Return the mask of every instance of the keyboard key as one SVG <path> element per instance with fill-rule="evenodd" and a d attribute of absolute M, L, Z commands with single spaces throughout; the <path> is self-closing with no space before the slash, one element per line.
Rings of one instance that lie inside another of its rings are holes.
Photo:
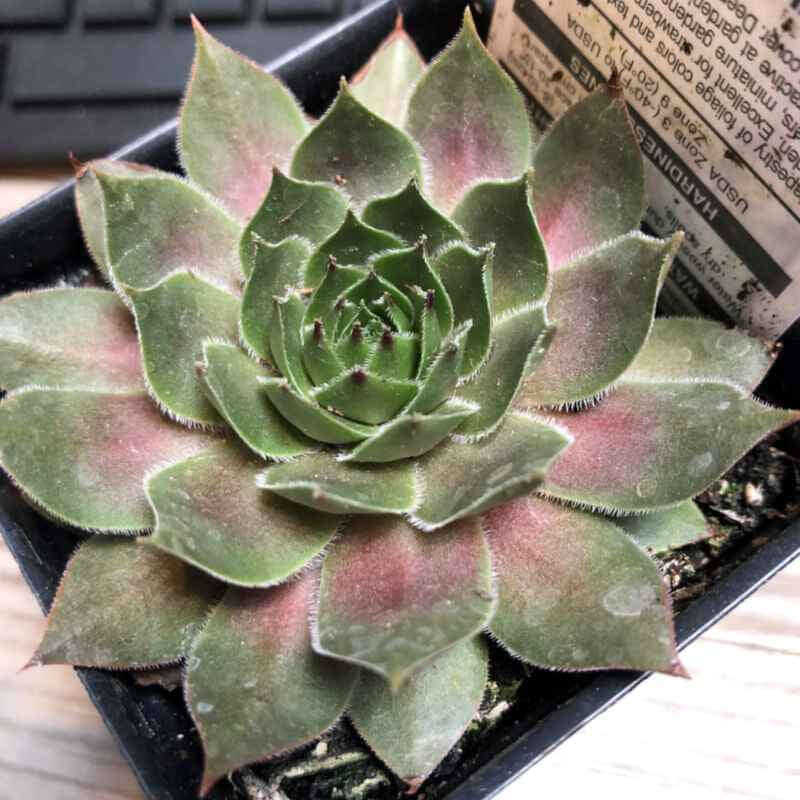
<path fill-rule="evenodd" d="M 0 26 L 24 26 L 28 25 L 39 26 L 60 26 L 66 24 L 68 15 L 67 0 L 0 0 Z"/>
<path fill-rule="evenodd" d="M 84 0 L 84 19 L 87 24 L 116 24 L 149 23 L 155 21 L 157 13 L 157 0 Z"/>
<path fill-rule="evenodd" d="M 191 12 L 199 18 L 204 21 L 241 21 L 245 19 L 247 12 L 247 0 L 174 0 L 173 4 L 174 16 L 178 21 L 187 21 Z"/>
<path fill-rule="evenodd" d="M 267 0 L 265 14 L 266 19 L 274 19 L 308 17 L 331 17 L 338 16 L 341 12 L 342 0 Z"/>

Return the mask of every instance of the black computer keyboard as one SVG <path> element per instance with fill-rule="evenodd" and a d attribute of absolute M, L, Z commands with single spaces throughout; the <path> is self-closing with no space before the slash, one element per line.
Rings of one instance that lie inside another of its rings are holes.
<path fill-rule="evenodd" d="M 188 14 L 193 13 L 222 41 L 262 63 L 270 61 L 345 16 L 368 4 L 369 0 L 0 0 L 0 163 L 63 161 L 70 150 L 81 160 L 108 153 L 174 115 L 188 75 L 193 53 L 193 37 Z"/>

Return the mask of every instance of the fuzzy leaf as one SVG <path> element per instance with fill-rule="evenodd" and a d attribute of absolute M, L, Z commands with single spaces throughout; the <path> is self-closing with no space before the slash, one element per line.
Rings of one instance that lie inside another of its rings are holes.
<path fill-rule="evenodd" d="M 263 587 L 280 583 L 301 569 L 320 553 L 335 535 L 339 522 L 336 516 L 316 513 L 256 487 L 255 477 L 263 462 L 235 443 L 225 442 L 201 454 L 173 465 L 151 476 L 145 483 L 145 489 L 156 518 L 154 533 L 141 541 L 170 553 L 228 583 L 249 587 Z"/>
<path fill-rule="evenodd" d="M 414 509 L 417 498 L 413 463 L 402 462 L 364 467 L 339 461 L 327 452 L 307 456 L 295 462 L 270 466 L 256 477 L 258 486 L 300 504 L 329 513 L 371 514 L 375 513 L 398 514 Z"/>
<path fill-rule="evenodd" d="M 317 737 L 336 722 L 343 712 L 357 678 L 357 671 L 348 665 L 322 657 L 312 650 L 308 621 L 313 602 L 315 576 L 310 574 L 298 580 L 266 590 L 229 589 L 196 640 L 187 663 L 186 698 L 203 743 L 205 764 L 201 793 L 205 794 L 219 778 L 237 767 L 291 750 Z"/>
<path fill-rule="evenodd" d="M 488 675 L 488 656 L 486 644 L 479 635 L 453 646 L 412 674 L 407 683 L 395 692 L 391 692 L 382 679 L 368 671 L 362 671 L 349 710 L 349 716 L 359 734 L 382 761 L 415 791 L 457 742 L 477 712 L 482 700 Z"/>
<path fill-rule="evenodd" d="M 497 579 L 499 601 L 489 629 L 510 652 L 531 663 L 547 668 L 572 670 L 579 669 L 618 668 L 660 671 L 673 674 L 685 674 L 677 656 L 667 589 L 656 564 L 610 521 L 529 495 L 494 509 L 486 516 Z"/>
<path fill-rule="evenodd" d="M 313 383 L 322 384 L 332 380 L 345 371 L 345 367 L 339 358 L 334 347 L 330 341 L 331 337 L 320 321 L 316 320 L 312 325 L 304 325 L 302 358 L 305 368 Z"/>
<path fill-rule="evenodd" d="M 183 270 L 195 273 L 230 292 L 239 293 L 242 276 L 238 250 L 241 227 L 206 195 L 176 175 L 155 170 L 122 172 L 111 161 L 94 161 L 87 166 L 97 179 L 102 192 L 106 223 L 106 247 L 112 276 L 116 284 L 141 289 L 152 287 L 172 273 Z"/>
<path fill-rule="evenodd" d="M 720 323 L 711 320 L 695 318 L 663 318 L 655 320 L 647 342 L 625 374 L 625 379 L 642 379 L 706 380 L 735 383 L 745 392 L 751 392 L 759 385 L 774 362 L 777 352 L 770 343 L 751 336 L 744 330 L 728 329 Z"/>
<path fill-rule="evenodd" d="M 185 656 L 194 637 L 201 629 L 209 608 L 219 594 L 220 588 L 218 584 L 177 559 L 140 545 L 137 539 L 93 536 L 81 544 L 68 563 L 52 605 L 45 634 L 30 664 L 68 664 L 93 667 L 140 668 L 176 662 Z"/>
<path fill-rule="evenodd" d="M 575 438 L 575 443 L 552 467 L 543 488 L 550 495 L 594 508 L 634 512 L 664 508 L 695 496 L 713 482 L 767 434 L 800 418 L 799 413 L 770 408 L 742 395 L 736 387 L 718 383 L 622 382 L 602 403 L 575 414 L 558 414 L 557 419 Z"/>
<path fill-rule="evenodd" d="M 421 148 L 431 182 L 426 185 L 427 193 L 439 209 L 449 214 L 470 185 L 479 179 L 505 179 L 517 176 L 528 167 L 531 144 L 530 123 L 524 100 L 511 79 L 489 55 L 479 38 L 471 14 L 467 8 L 461 31 L 449 46 L 434 60 L 418 83 L 409 102 L 406 129 Z"/>
<path fill-rule="evenodd" d="M 255 212 L 269 188 L 273 166 L 284 170 L 288 165 L 292 150 L 308 129 L 308 124 L 295 99 L 283 85 L 260 66 L 230 49 L 207 33 L 197 21 L 193 20 L 195 32 L 195 56 L 191 78 L 183 103 L 178 131 L 181 162 L 191 179 L 217 197 L 238 217 L 246 220 Z"/>
<path fill-rule="evenodd" d="M 270 348 L 276 365 L 282 376 L 290 382 L 295 390 L 302 394 L 308 393 L 312 386 L 304 367 L 302 357 L 302 328 L 305 305 L 298 294 L 293 293 L 282 299 L 275 298 L 270 333 Z"/>
<path fill-rule="evenodd" d="M 400 334 L 385 331 L 377 343 L 367 363 L 366 370 L 376 375 L 390 377 L 405 380 L 413 378 L 416 374 L 419 358 L 420 344 L 418 335 L 408 333 Z"/>
<path fill-rule="evenodd" d="M 204 364 L 202 378 L 214 406 L 243 442 L 262 458 L 280 461 L 300 455 L 314 448 L 315 444 L 286 422 L 265 396 L 259 378 L 269 377 L 268 371 L 252 360 L 235 345 L 218 342 L 206 341 L 203 345 Z"/>
<path fill-rule="evenodd" d="M 421 167 L 416 148 L 406 134 L 369 110 L 356 99 L 343 79 L 339 93 L 329 109 L 299 145 L 292 159 L 291 173 L 293 177 L 308 180 L 323 180 L 337 184 L 350 198 L 353 205 L 360 209 L 373 198 L 395 192 L 405 186 L 411 177 L 420 177 Z"/>
<path fill-rule="evenodd" d="M 380 305 L 376 307 L 374 301 L 378 301 L 388 294 L 390 299 L 390 303 L 397 305 L 401 311 L 400 319 L 405 320 L 407 327 L 414 314 L 414 308 L 408 297 L 389 281 L 380 276 L 377 272 L 371 270 L 366 272 L 360 281 L 348 289 L 344 297 L 355 304 L 363 302 L 376 313 L 379 313 Z"/>
<path fill-rule="evenodd" d="M 645 209 L 645 191 L 643 161 L 621 89 L 604 85 L 567 110 L 550 128 L 537 147 L 534 156 L 534 174 L 532 192 L 533 208 L 545 241 L 551 265 L 556 267 L 568 262 L 578 251 L 596 246 L 638 228 Z"/>
<path fill-rule="evenodd" d="M 402 124 L 410 94 L 417 80 L 425 69 L 425 63 L 415 44 L 403 28 L 402 14 L 398 13 L 395 29 L 381 44 L 374 53 L 369 61 L 352 79 L 351 84 L 353 95 L 365 106 L 398 127 Z"/>
<path fill-rule="evenodd" d="M 366 273 L 360 268 L 349 266 L 344 266 L 331 262 L 325 269 L 324 276 L 319 283 L 316 290 L 312 296 L 304 317 L 304 325 L 312 325 L 317 318 L 321 321 L 326 330 L 336 327 L 341 312 L 336 310 L 337 300 L 341 299 L 340 309 L 347 303 L 342 296 L 348 289 L 363 279 Z"/>
<path fill-rule="evenodd" d="M 488 509 L 518 495 L 528 493 L 541 485 L 552 462 L 571 442 L 570 436 L 547 422 L 512 412 L 494 433 L 476 443 L 469 444 L 453 441 L 441 444 L 417 462 L 422 498 L 410 519 L 423 530 L 434 530 L 460 518 Z"/>
<path fill-rule="evenodd" d="M 479 518 L 457 522 L 432 536 L 415 530 L 403 519 L 370 516 L 354 519 L 322 568 L 315 632 L 315 648 L 320 652 L 364 666 L 386 678 L 395 690 L 401 687 L 413 670 L 451 646 L 478 633 L 490 618 L 494 603 L 490 555 Z"/>
<path fill-rule="evenodd" d="M 143 477 L 158 465 L 189 457 L 205 449 L 213 440 L 209 435 L 186 429 L 165 419 L 146 394 L 108 394 L 77 390 L 51 390 L 35 388 L 22 388 L 7 395 L 0 405 L 0 464 L 36 505 L 58 520 L 80 528 L 107 532 L 144 530 L 152 526 L 153 519 L 142 488 Z"/>
<path fill-rule="evenodd" d="M 135 327 L 128 311 L 115 294 L 109 291 L 88 288 L 74 289 L 46 289 L 29 293 L 17 293 L 0 300 L 0 387 L 8 391 L 24 385 L 55 386 L 63 388 L 89 388 L 97 390 L 144 390 L 141 361 Z"/>
<path fill-rule="evenodd" d="M 310 255 L 310 247 L 302 238 L 293 237 L 276 244 L 270 244 L 253 238 L 249 249 L 253 259 L 249 262 L 251 270 L 242 300 L 239 325 L 240 335 L 247 348 L 264 361 L 271 361 L 269 337 L 274 308 L 273 297 L 284 297 L 287 291 L 300 287 L 302 270 Z"/>
<path fill-rule="evenodd" d="M 202 342 L 211 336 L 230 340 L 236 338 L 240 303 L 229 294 L 186 272 L 174 274 L 148 290 L 129 290 L 138 329 L 145 377 L 150 390 L 160 405 L 179 420 L 208 425 L 220 425 L 222 419 L 206 396 L 194 364 L 202 358 Z"/>
<path fill-rule="evenodd" d="M 556 271 L 553 277 L 553 291 L 547 307 L 557 329 L 541 361 L 525 381 L 517 400 L 517 406 L 550 406 L 590 400 L 607 388 L 627 369 L 645 343 L 652 325 L 659 291 L 683 238 L 680 232 L 668 240 L 653 239 L 636 231 L 612 241 Z"/>
<path fill-rule="evenodd" d="M 651 512 L 647 514 L 616 518 L 615 522 L 641 547 L 651 553 L 658 554 L 706 539 L 713 534 L 713 530 L 709 525 L 704 515 L 693 501 L 689 500 L 667 510 Z"/>
<path fill-rule="evenodd" d="M 528 192 L 529 176 L 523 175 L 512 180 L 487 182 L 476 185 L 467 193 L 454 212 L 453 218 L 464 229 L 471 244 L 476 247 L 495 244 L 492 274 L 493 296 L 492 305 L 494 313 L 498 314 L 526 303 L 536 302 L 544 296 L 548 283 L 548 260 L 543 241 L 530 205 Z"/>

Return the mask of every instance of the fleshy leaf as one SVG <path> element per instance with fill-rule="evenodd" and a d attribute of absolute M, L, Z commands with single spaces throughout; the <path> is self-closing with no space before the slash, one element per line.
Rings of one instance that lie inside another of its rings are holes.
<path fill-rule="evenodd" d="M 446 217 L 439 213 L 421 194 L 416 180 L 411 180 L 409 184 L 394 195 L 373 200 L 365 209 L 363 215 L 364 222 L 376 228 L 390 231 L 400 237 L 406 245 L 413 245 L 424 235 L 429 252 L 435 253 L 446 244 L 463 240 L 464 236 L 457 226 Z"/>
<path fill-rule="evenodd" d="M 759 385 L 774 362 L 777 352 L 770 343 L 751 336 L 744 330 L 729 329 L 717 321 L 697 318 L 663 318 L 655 320 L 647 342 L 625 374 L 625 379 L 641 379 L 710 380 L 737 384 L 744 392 L 751 392 Z"/>
<path fill-rule="evenodd" d="M 236 339 L 240 304 L 233 296 L 184 271 L 172 275 L 148 290 L 129 290 L 138 329 L 145 377 L 150 390 L 160 405 L 179 420 L 208 425 L 219 425 L 223 421 L 208 399 L 194 365 L 202 358 L 202 343 L 206 338 L 217 337 L 229 340 Z"/>
<path fill-rule="evenodd" d="M 102 192 L 106 223 L 106 245 L 111 274 L 115 284 L 141 289 L 152 287 L 172 273 L 183 270 L 195 273 L 230 292 L 239 293 L 242 276 L 238 247 L 241 227 L 206 195 L 178 176 L 153 170 L 121 173 L 112 161 L 94 161 L 87 166 L 97 179 Z"/>
<path fill-rule="evenodd" d="M 55 390 L 24 388 L 7 394 L 0 405 L 0 465 L 34 502 L 54 518 L 77 527 L 104 532 L 138 531 L 150 528 L 154 522 L 142 488 L 143 478 L 156 466 L 192 456 L 209 446 L 213 438 L 197 431 L 191 431 L 165 419 L 147 394 L 108 394 L 77 390 Z"/>
<path fill-rule="evenodd" d="M 406 129 L 421 147 L 430 181 L 426 186 L 427 193 L 439 209 L 449 214 L 467 188 L 479 179 L 505 179 L 517 176 L 528 167 L 531 144 L 530 123 L 524 100 L 511 79 L 490 56 L 478 36 L 471 14 L 467 8 L 461 31 L 449 46 L 434 60 L 418 83 L 409 101 Z"/>
<path fill-rule="evenodd" d="M 305 368 L 312 381 L 316 384 L 321 384 L 333 379 L 345 371 L 345 367 L 339 358 L 334 347 L 330 342 L 331 337 L 320 320 L 316 320 L 310 325 L 304 325 L 302 358 Z"/>
<path fill-rule="evenodd" d="M 337 300 L 341 299 L 339 306 L 341 310 L 346 302 L 341 296 L 351 287 L 363 279 L 365 271 L 356 267 L 339 265 L 332 260 L 325 269 L 324 276 L 319 283 L 316 290 L 312 296 L 304 317 L 304 325 L 311 325 L 318 318 L 327 330 L 337 324 L 340 311 L 336 310 Z"/>
<path fill-rule="evenodd" d="M 265 395 L 259 378 L 269 377 L 268 371 L 252 360 L 236 346 L 220 342 L 206 341 L 203 345 L 203 363 L 202 377 L 213 405 L 245 444 L 261 457 L 280 461 L 300 455 L 314 448 L 315 444 L 292 426 L 278 413 Z"/>
<path fill-rule="evenodd" d="M 339 461 L 344 461 L 381 463 L 420 456 L 435 447 L 461 424 L 468 417 L 476 411 L 475 405 L 454 401 L 441 405 L 431 414 L 413 413 L 406 413 L 386 423 L 372 436 L 348 452 Z"/>
<path fill-rule="evenodd" d="M 601 87 L 566 111 L 550 128 L 537 147 L 534 156 L 534 173 L 532 189 L 533 208 L 546 244 L 551 266 L 557 267 L 569 261 L 578 251 L 596 246 L 638 228 L 645 209 L 645 190 L 643 162 L 621 87 L 608 85 Z"/>
<path fill-rule="evenodd" d="M 322 657 L 312 650 L 308 621 L 313 602 L 315 576 L 310 574 L 298 580 L 265 590 L 230 589 L 210 617 L 206 627 L 196 640 L 187 663 L 186 698 L 203 743 L 205 764 L 201 793 L 205 794 L 219 778 L 237 767 L 291 750 L 318 736 L 334 724 L 344 711 L 357 677 L 357 670 L 348 665 Z"/>
<path fill-rule="evenodd" d="M 305 305 L 298 294 L 292 293 L 284 298 L 275 298 L 270 334 L 270 348 L 276 365 L 282 376 L 288 380 L 296 391 L 305 394 L 311 389 L 311 383 L 303 365 L 302 354 L 302 328 Z"/>
<path fill-rule="evenodd" d="M 416 373 L 419 356 L 419 339 L 416 334 L 402 333 L 394 333 L 389 330 L 385 330 L 378 342 L 367 364 L 367 371 L 378 375 L 397 378 L 402 380 L 411 379 Z"/>
<path fill-rule="evenodd" d="M 528 175 L 524 175 L 509 181 L 496 181 L 480 183 L 468 192 L 455 210 L 453 218 L 465 231 L 469 241 L 475 247 L 495 245 L 492 273 L 493 296 L 492 305 L 494 314 L 498 314 L 523 304 L 538 301 L 544 296 L 548 283 L 548 260 L 543 241 L 530 205 L 528 191 Z"/>
<path fill-rule="evenodd" d="M 183 103 L 178 131 L 181 162 L 190 178 L 218 198 L 238 217 L 246 220 L 255 212 L 269 188 L 273 166 L 284 170 L 288 165 L 292 150 L 308 129 L 308 124 L 295 99 L 281 83 L 257 64 L 228 48 L 206 32 L 197 21 L 193 20 L 195 32 L 195 56 L 191 78 Z"/>
<path fill-rule="evenodd" d="M 282 297 L 289 291 L 300 287 L 303 268 L 310 254 L 310 247 L 302 238 L 292 237 L 277 244 L 270 244 L 254 238 L 249 248 L 253 260 L 249 262 L 251 269 L 242 300 L 239 327 L 241 338 L 249 350 L 264 361 L 271 361 L 269 338 L 274 307 L 273 298 Z M 243 255 L 243 264 L 247 262 Z"/>
<path fill-rule="evenodd" d="M 313 512 L 256 487 L 255 477 L 264 462 L 233 442 L 225 442 L 212 449 L 155 473 L 145 482 L 145 489 L 156 518 L 154 533 L 141 541 L 166 551 L 226 582 L 248 587 L 263 587 L 279 583 L 301 569 L 323 550 L 336 533 L 340 518 Z"/>
<path fill-rule="evenodd" d="M 258 486 L 300 504 L 329 513 L 371 514 L 375 513 L 398 514 L 413 510 L 417 501 L 416 484 L 413 463 L 401 462 L 366 467 L 338 461 L 329 452 L 309 455 L 295 462 L 270 466 L 256 477 Z"/>
<path fill-rule="evenodd" d="M 637 231 L 616 239 L 554 272 L 552 294 L 547 307 L 556 329 L 550 345 L 540 362 L 526 380 L 517 400 L 517 406 L 552 406 L 591 400 L 608 387 L 628 368 L 647 339 L 653 321 L 658 293 L 683 238 L 680 232 L 668 240 L 650 238 Z"/>
<path fill-rule="evenodd" d="M 479 518 L 457 522 L 432 536 L 415 530 L 402 518 L 358 517 L 349 523 L 345 533 L 322 567 L 314 637 L 317 651 L 363 666 L 386 678 L 394 689 L 400 688 L 414 669 L 451 646 L 478 633 L 488 621 L 494 605 L 490 554 Z"/>
<path fill-rule="evenodd" d="M 574 444 L 552 467 L 543 488 L 549 495 L 593 508 L 630 512 L 653 510 L 670 506 L 695 496 L 718 478 L 743 455 L 767 434 L 800 418 L 799 413 L 770 408 L 742 395 L 738 388 L 718 383 L 623 382 L 600 404 L 575 414 L 559 414 L 556 418 L 575 438 Z"/>
<path fill-rule="evenodd" d="M 608 520 L 529 495 L 496 508 L 486 516 L 500 600 L 489 629 L 514 655 L 539 666 L 564 670 L 614 668 L 660 671 L 680 675 L 685 674 L 677 656 L 667 589 L 656 564 L 617 527 Z"/>
<path fill-rule="evenodd" d="M 651 553 L 658 554 L 706 539 L 712 535 L 713 531 L 702 512 L 693 501 L 689 500 L 663 511 L 657 511 L 646 514 L 624 517 L 619 517 L 614 520 L 641 547 Z"/>
<path fill-rule="evenodd" d="M 201 629 L 211 604 L 219 597 L 221 586 L 179 560 L 139 544 L 137 539 L 93 536 L 81 544 L 68 563 L 52 605 L 45 634 L 30 664 L 68 664 L 93 667 L 140 668 L 176 662 L 186 654 L 193 639 Z"/>
<path fill-rule="evenodd" d="M 329 109 L 299 145 L 292 159 L 291 176 L 307 180 L 323 180 L 337 184 L 356 208 L 361 208 L 374 198 L 398 191 L 407 184 L 410 178 L 421 176 L 421 166 L 415 146 L 406 134 L 369 110 L 356 99 L 346 82 L 342 80 L 339 93 Z"/>
<path fill-rule="evenodd" d="M 368 62 L 351 80 L 352 94 L 366 107 L 398 127 L 402 124 L 410 94 L 417 80 L 424 71 L 425 63 L 415 44 L 403 28 L 402 14 L 398 13 L 395 29 L 381 44 Z"/>
<path fill-rule="evenodd" d="M 59 288 L 11 295 L 0 301 L 0 387 L 8 391 L 24 385 L 55 386 L 63 388 L 89 388 L 97 390 L 144 390 L 139 348 L 134 325 L 129 312 L 113 292 L 88 288 Z"/>
<path fill-rule="evenodd" d="M 362 671 L 349 710 L 349 715 L 356 729 L 372 750 L 391 770 L 415 790 L 444 758 L 463 733 L 477 712 L 482 700 L 488 675 L 488 656 L 486 644 L 479 635 L 452 647 L 412 674 L 405 685 L 392 693 L 382 678 L 367 671 Z"/>
<path fill-rule="evenodd" d="M 422 500 L 410 519 L 423 530 L 435 530 L 455 520 L 500 504 L 513 497 L 530 492 L 541 485 L 552 462 L 571 442 L 571 437 L 561 429 L 547 422 L 512 411 L 494 433 L 476 443 L 448 442 L 441 444 L 416 462 L 421 485 Z"/>

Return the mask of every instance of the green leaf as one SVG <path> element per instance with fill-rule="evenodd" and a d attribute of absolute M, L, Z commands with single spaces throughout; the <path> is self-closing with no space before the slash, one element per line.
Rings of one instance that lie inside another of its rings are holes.
<path fill-rule="evenodd" d="M 457 643 L 477 635 L 490 618 L 494 605 L 491 558 L 479 518 L 461 521 L 433 535 L 417 532 L 404 519 L 369 516 L 352 520 L 340 542 L 325 561 L 322 569 L 314 634 L 316 651 L 366 667 L 384 677 L 395 691 L 402 686 L 415 669 Z"/>
<path fill-rule="evenodd" d="M 651 553 L 658 554 L 709 538 L 714 533 L 704 515 L 693 501 L 689 500 L 664 511 L 657 511 L 646 514 L 626 517 L 619 517 L 614 520 L 639 546 Z"/>
<path fill-rule="evenodd" d="M 345 371 L 345 367 L 339 358 L 330 342 L 331 338 L 320 320 L 316 320 L 310 325 L 304 325 L 302 358 L 305 368 L 312 381 L 316 384 L 321 384 L 331 380 Z"/>
<path fill-rule="evenodd" d="M 425 292 L 417 286 L 413 286 L 410 293 L 415 304 L 415 315 L 418 320 L 418 328 L 420 332 L 420 356 L 418 368 L 418 377 L 423 378 L 432 360 L 441 347 L 443 338 L 438 316 L 434 307 L 435 297 L 435 291 Z"/>
<path fill-rule="evenodd" d="M 317 737 L 334 724 L 344 711 L 357 678 L 357 671 L 348 665 L 322 657 L 312 650 L 308 621 L 313 602 L 315 576 L 310 574 L 298 580 L 266 590 L 229 589 L 220 605 L 215 609 L 202 633 L 197 638 L 187 663 L 186 700 L 201 737 L 205 754 L 205 770 L 200 792 L 205 795 L 217 780 L 237 767 L 291 750 Z"/>
<path fill-rule="evenodd" d="M 214 440 L 209 435 L 184 428 L 167 420 L 145 394 L 100 393 L 75 389 L 60 390 L 26 387 L 9 393 L 0 404 L 0 464 L 33 502 L 57 520 L 80 528 L 105 532 L 142 531 L 152 526 L 153 519 L 142 488 L 143 479 L 155 466 L 189 457 L 205 449 Z"/>
<path fill-rule="evenodd" d="M 359 734 L 389 769 L 416 790 L 457 742 L 479 709 L 488 676 L 488 656 L 486 644 L 479 635 L 453 646 L 415 672 L 401 688 L 392 693 L 381 678 L 367 671 L 362 671 L 350 705 L 349 716 Z"/>
<path fill-rule="evenodd" d="M 262 67 L 228 48 L 205 31 L 197 21 L 193 20 L 195 32 L 195 56 L 191 77 L 182 106 L 178 133 L 181 162 L 191 179 L 220 199 L 239 218 L 248 219 L 257 209 L 269 187 L 273 167 L 287 168 L 292 151 L 309 127 L 296 100 L 278 80 L 264 71 Z"/>
<path fill-rule="evenodd" d="M 658 294 L 683 237 L 680 232 L 668 240 L 653 239 L 636 231 L 612 241 L 556 271 L 553 277 L 553 288 L 547 309 L 556 326 L 555 334 L 541 361 L 525 381 L 517 402 L 521 406 L 554 406 L 591 400 L 617 380 L 631 364 L 646 341 L 653 322 Z"/>
<path fill-rule="evenodd" d="M 236 338 L 239 307 L 237 299 L 189 273 L 175 273 L 148 290 L 127 290 L 132 302 L 140 340 L 145 378 L 151 392 L 161 407 L 180 421 L 205 425 L 220 425 L 222 419 L 206 396 L 195 366 L 202 357 L 202 343 L 206 338 L 217 337 L 230 340 Z"/>
<path fill-rule="evenodd" d="M 362 269 L 350 266 L 343 266 L 331 261 L 325 269 L 324 275 L 312 297 L 305 313 L 304 324 L 311 325 L 318 318 L 327 329 L 338 328 L 338 322 L 341 311 L 346 303 L 344 293 L 351 287 L 363 279 L 366 273 Z"/>
<path fill-rule="evenodd" d="M 269 347 L 269 336 L 274 310 L 273 298 L 285 296 L 287 292 L 300 287 L 302 270 L 310 255 L 310 247 L 303 239 L 292 237 L 274 245 L 253 238 L 250 250 L 252 254 L 249 277 L 242 300 L 239 327 L 241 338 L 248 349 L 258 357 L 268 362 L 272 360 Z"/>
<path fill-rule="evenodd" d="M 558 266 L 567 262 L 581 250 L 590 249 L 639 227 L 645 208 L 645 190 L 643 162 L 634 130 L 631 124 L 622 90 L 617 86 L 603 86 L 567 110 L 550 128 L 538 145 L 534 154 L 532 196 L 534 212 L 546 244 L 551 266 Z"/>
<path fill-rule="evenodd" d="M 256 477 L 258 486 L 300 504 L 329 513 L 369 514 L 376 513 L 399 514 L 412 510 L 418 502 L 413 464 L 405 462 L 363 467 L 356 464 L 344 463 L 329 453 L 310 454 L 295 462 L 270 466 Z"/>
<path fill-rule="evenodd" d="M 405 320 L 407 327 L 414 315 L 413 305 L 406 295 L 398 288 L 372 270 L 365 273 L 360 281 L 348 289 L 344 297 L 351 302 L 358 304 L 362 301 L 376 313 L 380 307 L 375 308 L 373 304 L 389 294 L 389 303 L 397 305 L 402 312 L 401 319 Z"/>
<path fill-rule="evenodd" d="M 350 329 L 344 333 L 336 347 L 337 355 L 346 369 L 356 366 L 365 366 L 371 357 L 374 349 L 374 341 L 366 336 L 363 327 L 356 320 Z"/>
<path fill-rule="evenodd" d="M 412 180 L 402 189 L 394 195 L 374 200 L 367 205 L 362 216 L 363 221 L 374 227 L 395 233 L 407 245 L 413 245 L 425 236 L 429 251 L 435 253 L 448 243 L 460 241 L 464 236 L 457 226 L 446 217 L 439 213 L 421 194 L 416 180 Z"/>
<path fill-rule="evenodd" d="M 423 530 L 435 530 L 455 520 L 490 508 L 521 494 L 526 494 L 541 485 L 552 463 L 571 443 L 571 437 L 561 429 L 549 423 L 512 411 L 494 433 L 476 443 L 465 443 L 452 440 L 440 445 L 416 462 L 422 500 L 409 519 Z"/>
<path fill-rule="evenodd" d="M 141 545 L 136 539 L 93 536 L 81 544 L 68 562 L 48 617 L 47 630 L 29 665 L 64 664 L 121 669 L 137 669 L 176 662 L 186 654 L 194 637 L 201 629 L 209 608 L 220 593 L 220 585 L 178 560 Z"/>
<path fill-rule="evenodd" d="M 419 357 L 419 337 L 415 334 L 393 332 L 387 329 L 378 340 L 366 367 L 367 373 L 403 380 L 411 379 L 416 374 Z"/>
<path fill-rule="evenodd" d="M 373 198 L 395 192 L 405 186 L 410 178 L 421 175 L 421 166 L 415 146 L 406 134 L 369 110 L 354 97 L 346 82 L 342 80 L 339 93 L 329 109 L 298 146 L 292 160 L 291 173 L 293 177 L 308 180 L 323 180 L 337 184 L 359 210 Z"/>
<path fill-rule="evenodd" d="M 494 313 L 499 314 L 523 304 L 535 302 L 543 298 L 548 287 L 548 260 L 543 240 L 529 202 L 528 175 L 523 175 L 512 180 L 480 183 L 468 192 L 455 210 L 453 218 L 464 229 L 471 244 L 476 247 L 495 245 L 492 273 L 493 296 L 492 305 Z"/>
<path fill-rule="evenodd" d="M 273 300 L 274 310 L 271 322 L 270 339 L 270 348 L 276 365 L 282 376 L 288 380 L 296 391 L 305 395 L 310 391 L 312 385 L 305 370 L 302 357 L 302 332 L 303 318 L 306 308 L 299 294 L 292 293 L 283 298 Z"/>
<path fill-rule="evenodd" d="M 194 565 L 225 582 L 247 587 L 264 587 L 280 583 L 303 568 L 326 547 L 338 530 L 339 517 L 314 512 L 259 489 L 254 478 L 264 462 L 232 442 L 224 442 L 214 448 L 160 471 L 146 479 L 145 489 L 156 519 L 153 535 L 142 540 Z"/>
<path fill-rule="evenodd" d="M 420 456 L 435 447 L 462 423 L 468 417 L 476 411 L 476 407 L 470 404 L 454 401 L 440 406 L 431 414 L 413 413 L 406 413 L 386 423 L 374 434 L 341 457 L 339 461 L 366 462 L 387 462 Z"/>
<path fill-rule="evenodd" d="M 410 94 L 417 80 L 425 69 L 425 63 L 415 44 L 403 28 L 402 14 L 398 12 L 396 28 L 381 44 L 374 53 L 369 61 L 352 79 L 351 84 L 352 93 L 363 105 L 398 127 L 402 124 Z"/>
<path fill-rule="evenodd" d="M 610 521 L 530 495 L 494 509 L 487 516 L 500 601 L 490 624 L 491 633 L 514 655 L 540 667 L 564 670 L 614 668 L 660 671 L 685 676 L 677 655 L 667 588 L 656 564 Z"/>
<path fill-rule="evenodd" d="M 252 360 L 235 345 L 207 340 L 203 345 L 204 364 L 202 378 L 208 391 L 211 402 L 243 442 L 262 458 L 281 461 L 300 455 L 314 448 L 315 444 L 292 426 L 275 409 L 265 395 L 259 379 L 268 377 L 269 372 Z"/>
<path fill-rule="evenodd" d="M 425 188 L 436 206 L 445 213 L 450 213 L 466 189 L 479 179 L 502 179 L 516 177 L 528 167 L 531 145 L 530 123 L 524 100 L 511 79 L 490 56 L 478 36 L 471 14 L 467 8 L 461 31 L 450 45 L 434 60 L 418 83 L 409 102 L 406 129 L 421 148 L 429 180 Z"/>
<path fill-rule="evenodd" d="M 122 302 L 110 291 L 86 288 L 59 288 L 12 294 L 0 301 L 0 386 L 6 391 L 30 384 L 68 388 L 89 388 L 97 390 L 143 390 L 141 359 L 133 320 Z"/>
<path fill-rule="evenodd" d="M 115 284 L 138 289 L 150 288 L 178 270 L 192 272 L 230 292 L 237 294 L 241 291 L 242 274 L 237 245 L 241 234 L 241 227 L 206 195 L 178 176 L 153 170 L 121 172 L 111 161 L 95 161 L 88 165 L 102 192 L 106 223 L 106 246 L 111 275 Z"/>

